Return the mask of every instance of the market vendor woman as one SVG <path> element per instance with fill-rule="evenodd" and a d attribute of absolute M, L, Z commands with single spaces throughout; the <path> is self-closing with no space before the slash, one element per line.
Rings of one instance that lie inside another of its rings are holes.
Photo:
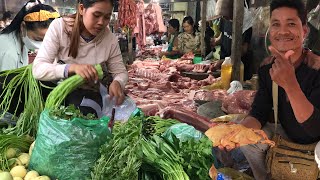
<path fill-rule="evenodd" d="M 193 19 L 191 16 L 188 16 L 183 19 L 183 28 L 184 32 L 178 35 L 178 48 L 181 54 L 183 54 L 191 52 L 199 52 L 200 50 L 200 42 L 201 44 L 200 32 L 198 32 Z"/>
<path fill-rule="evenodd" d="M 165 56 L 172 59 L 175 59 L 180 57 L 180 54 L 178 48 L 178 38 L 180 25 L 179 20 L 175 19 L 170 19 L 168 23 L 169 23 L 168 30 L 168 42 L 169 44 L 168 49 L 166 52 L 162 52 L 160 53 L 160 57 Z"/>
<path fill-rule="evenodd" d="M 109 23 L 112 14 L 113 4 L 113 0 L 79 0 L 77 6 L 77 13 L 72 16 L 54 20 L 50 26 L 33 64 L 33 74 L 36 79 L 43 81 L 53 81 L 63 79 L 73 75 L 77 74 L 84 78 L 88 83 L 84 86 L 73 92 L 66 100 L 65 104 L 73 104 L 79 107 L 79 105 L 84 97 L 90 98 L 95 101 L 100 105 L 102 104 L 100 94 L 90 84 L 98 83 L 98 77 L 96 69 L 94 67 L 95 64 L 105 64 L 108 72 L 112 75 L 113 80 L 109 86 L 109 95 L 116 98 L 118 104 L 122 104 L 124 97 L 123 91 L 128 79 L 128 74 L 122 59 L 121 53 L 117 39 L 107 27 Z M 93 113 L 89 109 L 89 112 L 82 113 Z"/>
<path fill-rule="evenodd" d="M 33 50 L 39 48 L 46 32 L 51 22 L 56 18 L 60 16 L 58 12 L 52 7 L 48 5 L 41 4 L 34 0 L 26 3 L 26 5 L 20 10 L 11 23 L 11 24 L 1 31 L 0 38 L 0 71 L 7 70 L 15 69 L 24 66 L 28 65 L 28 51 L 32 49 Z"/>

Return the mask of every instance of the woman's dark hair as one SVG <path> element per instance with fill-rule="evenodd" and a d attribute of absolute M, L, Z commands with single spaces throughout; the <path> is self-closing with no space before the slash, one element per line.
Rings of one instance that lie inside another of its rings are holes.
<path fill-rule="evenodd" d="M 179 32 L 180 24 L 178 19 L 170 19 L 168 23 L 169 23 L 169 25 L 176 29 L 177 32 Z"/>
<path fill-rule="evenodd" d="M 198 27 L 196 23 L 195 25 L 193 18 L 191 16 L 187 16 L 183 19 L 183 23 L 187 23 L 191 25 L 192 27 L 193 25 L 193 34 L 194 36 L 196 32 L 200 32 L 198 31 Z"/>
<path fill-rule="evenodd" d="M 68 56 L 73 56 L 71 57 L 76 58 L 78 54 L 78 50 L 80 42 L 80 33 L 81 31 L 84 27 L 82 19 L 82 17 L 79 12 L 79 4 L 83 4 L 84 8 L 88 8 L 92 7 L 95 3 L 107 1 L 111 3 L 112 7 L 114 6 L 114 1 L 112 0 L 78 0 L 77 9 L 77 13 L 70 16 L 68 16 L 75 19 L 72 30 L 70 38 L 71 39 L 69 51 Z"/>
<path fill-rule="evenodd" d="M 11 18 L 11 14 L 13 14 L 9 11 L 7 11 L 3 13 L 2 21 L 3 20 L 4 21 Z"/>
<path fill-rule="evenodd" d="M 45 10 L 51 12 L 56 12 L 56 10 L 52 7 L 48 5 L 43 4 L 39 4 L 35 5 L 28 10 L 26 10 L 26 5 L 27 7 L 28 3 L 33 3 L 36 1 L 34 0 L 30 0 L 29 2 L 25 4 L 22 8 L 17 14 L 12 21 L 9 26 L 8 26 L 0 32 L 2 33 L 0 34 L 8 34 L 14 31 L 16 31 L 16 33 L 20 33 L 20 29 L 22 21 L 23 22 L 25 22 L 27 31 L 28 30 L 34 30 L 40 28 L 48 28 L 53 19 L 50 19 L 46 21 L 36 21 L 32 22 L 24 21 L 24 18 L 27 14 L 35 12 L 39 12 L 41 10 Z"/>
<path fill-rule="evenodd" d="M 306 22 L 307 15 L 304 3 L 300 0 L 273 0 L 270 4 L 270 17 L 274 10 L 282 7 L 286 7 L 291 8 L 296 10 L 301 21 L 303 25 L 306 25 L 307 20 Z"/>

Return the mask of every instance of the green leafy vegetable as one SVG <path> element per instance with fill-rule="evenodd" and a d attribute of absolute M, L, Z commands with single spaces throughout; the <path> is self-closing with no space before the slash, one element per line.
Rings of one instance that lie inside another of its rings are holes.
<path fill-rule="evenodd" d="M 183 160 L 177 153 L 177 152 L 174 148 L 174 147 L 169 141 L 164 138 L 155 135 L 149 140 L 145 139 L 141 142 L 143 154 L 143 160 L 151 166 L 160 171 L 163 173 L 163 179 L 168 180 L 189 180 L 188 176 L 184 170 L 181 164 L 179 163 L 183 161 Z"/>
<path fill-rule="evenodd" d="M 64 106 L 56 107 L 52 109 L 49 111 L 49 115 L 54 119 L 60 119 L 71 120 L 75 118 L 79 118 L 89 120 L 94 120 L 98 118 L 93 114 L 89 113 L 90 114 L 84 115 L 82 114 L 79 108 L 77 108 L 73 105 L 71 105 L 66 107 Z"/>
<path fill-rule="evenodd" d="M 142 163 L 142 156 L 141 143 L 142 137 L 141 133 L 142 127 L 142 121 L 141 117 L 134 117 L 130 118 L 128 122 L 121 124 L 115 124 L 113 131 L 113 138 L 106 144 L 101 147 L 101 156 L 98 160 L 95 166 L 92 174 L 92 178 L 96 180 L 103 180 L 107 178 L 114 180 L 119 180 L 138 179 L 138 172 Z"/>
<path fill-rule="evenodd" d="M 172 119 L 163 119 L 158 116 L 151 116 L 147 118 L 143 121 L 143 127 L 142 132 L 145 137 L 150 137 L 154 135 L 161 135 L 170 127 L 175 124 L 179 123 L 179 121 Z"/>
<path fill-rule="evenodd" d="M 0 96 L 3 100 L 0 105 L 0 110 L 2 110 L 2 114 L 0 114 L 0 118 L 4 117 L 5 113 L 8 112 L 12 99 L 16 92 L 20 93 L 19 99 L 21 99 L 21 95 L 24 94 L 24 110 L 19 116 L 15 127 L 9 128 L 4 131 L 4 133 L 9 134 L 16 134 L 19 136 L 24 135 L 28 135 L 35 136 L 37 129 L 40 115 L 43 110 L 44 103 L 39 82 L 33 77 L 32 70 L 32 64 L 24 67 L 12 70 L 4 71 L 0 73 L 0 77 L 6 77 L 6 81 L 2 84 L 3 90 Z M 15 76 L 7 83 L 7 78 L 10 74 Z M 19 102 L 15 102 L 17 106 L 13 115 L 15 116 L 19 104 L 21 100 Z"/>
<path fill-rule="evenodd" d="M 209 174 L 209 170 L 212 165 L 214 161 L 214 159 L 212 155 L 212 144 L 210 140 L 206 137 L 204 135 L 199 141 L 194 139 L 186 140 L 188 141 L 182 142 L 180 140 L 179 144 L 178 151 L 183 160 L 181 163 L 184 169 L 191 179 L 204 180 L 210 180 Z M 174 134 L 172 138 L 175 138 Z"/>

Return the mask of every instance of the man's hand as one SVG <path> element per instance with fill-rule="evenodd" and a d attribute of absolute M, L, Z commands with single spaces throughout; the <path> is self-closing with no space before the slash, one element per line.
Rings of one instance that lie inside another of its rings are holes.
<path fill-rule="evenodd" d="M 297 82 L 297 80 L 295 74 L 295 69 L 291 61 L 291 57 L 294 53 L 294 51 L 290 50 L 285 53 L 284 55 L 282 54 L 272 46 L 269 46 L 269 49 L 274 57 L 275 57 L 275 61 L 271 68 L 269 72 L 272 80 L 277 84 L 283 88 L 283 89 L 288 90 L 291 86 Z"/>
<path fill-rule="evenodd" d="M 109 94 L 111 99 L 115 97 L 116 99 L 116 105 L 121 105 L 123 102 L 125 98 L 123 91 L 119 82 L 117 81 L 113 81 L 109 87 Z"/>
<path fill-rule="evenodd" d="M 70 75 L 77 74 L 81 76 L 83 78 L 88 82 L 98 82 L 99 77 L 97 72 L 93 65 L 81 64 L 71 64 L 69 68 L 69 70 L 68 74 Z"/>

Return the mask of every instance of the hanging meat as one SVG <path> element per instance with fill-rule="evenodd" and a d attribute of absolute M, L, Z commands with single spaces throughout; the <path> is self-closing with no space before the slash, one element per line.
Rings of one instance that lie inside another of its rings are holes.
<path fill-rule="evenodd" d="M 162 16 L 162 10 L 160 6 L 158 4 L 154 3 L 151 3 L 146 7 L 145 12 L 145 20 L 146 30 L 146 34 L 149 35 L 156 32 L 166 32 L 166 28 L 163 21 Z"/>
<path fill-rule="evenodd" d="M 120 0 L 119 3 L 119 14 L 118 19 L 119 17 L 119 23 L 121 28 L 128 27 L 131 31 L 136 27 L 137 19 L 137 7 L 135 1 L 136 0 Z"/>
<path fill-rule="evenodd" d="M 144 13 L 145 15 L 144 8 L 144 2 L 143 0 L 141 0 L 136 3 L 137 8 L 137 25 L 134 30 L 134 34 L 136 34 L 137 43 L 139 47 L 139 49 L 143 49 L 143 48 L 146 44 L 146 31 L 145 22 Z"/>

